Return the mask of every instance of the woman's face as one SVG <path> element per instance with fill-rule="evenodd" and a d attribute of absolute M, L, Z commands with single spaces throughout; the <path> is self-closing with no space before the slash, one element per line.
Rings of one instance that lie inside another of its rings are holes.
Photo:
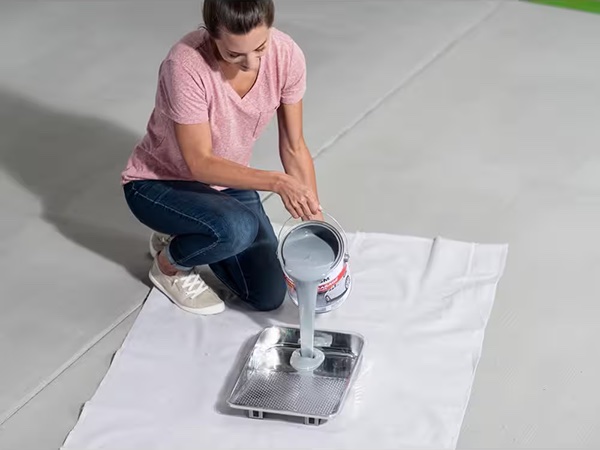
<path fill-rule="evenodd" d="M 228 63 L 237 66 L 243 71 L 254 71 L 258 70 L 260 63 L 260 58 L 266 53 L 269 39 L 270 30 L 267 26 L 262 25 L 255 28 L 245 35 L 234 35 L 223 30 L 219 38 L 214 40 L 218 51 L 223 60 Z"/>

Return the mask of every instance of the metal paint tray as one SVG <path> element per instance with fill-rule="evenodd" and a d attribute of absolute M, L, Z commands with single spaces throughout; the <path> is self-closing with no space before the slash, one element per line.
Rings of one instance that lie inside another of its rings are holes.
<path fill-rule="evenodd" d="M 336 416 L 340 411 L 357 372 L 361 360 L 364 338 L 357 334 L 322 331 L 315 331 L 315 346 L 321 349 L 325 355 L 324 363 L 312 373 L 298 373 L 289 363 L 293 351 L 299 348 L 300 332 L 298 328 L 274 327 L 265 328 L 259 336 L 240 373 L 227 402 L 231 408 L 246 410 L 251 418 L 263 419 L 265 413 L 271 413 L 304 418 L 306 424 L 317 425 Z"/>

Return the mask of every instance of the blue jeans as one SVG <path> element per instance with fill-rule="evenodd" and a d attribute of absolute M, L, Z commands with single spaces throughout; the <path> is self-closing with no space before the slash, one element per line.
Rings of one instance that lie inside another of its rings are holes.
<path fill-rule="evenodd" d="M 167 250 L 167 255 L 174 265 L 183 270 L 207 264 L 222 282 L 245 302 L 256 309 L 266 311 L 278 308 L 284 300 L 286 287 L 282 271 L 276 255 L 277 241 L 273 228 L 264 210 L 258 192 L 232 189 L 218 191 L 198 182 L 142 180 L 130 182 L 124 185 L 125 198 L 131 211 L 139 221 L 153 230 L 174 236 Z"/>

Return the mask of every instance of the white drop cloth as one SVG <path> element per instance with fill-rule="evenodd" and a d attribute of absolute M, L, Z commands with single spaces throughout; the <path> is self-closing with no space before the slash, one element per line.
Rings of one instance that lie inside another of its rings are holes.
<path fill-rule="evenodd" d="M 209 317 L 194 316 L 178 309 L 156 290 L 151 293 L 134 325 L 93 398 L 85 405 L 78 423 L 65 442 L 64 449 L 126 448 L 131 449 L 254 448 L 455 448 L 477 365 L 480 358 L 485 327 L 491 312 L 497 283 L 504 270 L 507 246 L 464 243 L 439 238 L 434 240 L 390 235 L 357 233 L 349 236 L 354 289 L 350 297 L 338 310 L 318 317 L 316 328 L 360 332 L 367 341 L 361 371 L 341 413 L 336 419 L 317 427 L 269 416 L 262 420 L 249 419 L 243 412 L 228 409 L 225 402 L 245 357 L 260 329 L 275 324 L 298 324 L 297 309 L 289 300 L 278 312 L 266 313 L 251 312 L 241 307 L 231 307 L 221 315 Z"/>

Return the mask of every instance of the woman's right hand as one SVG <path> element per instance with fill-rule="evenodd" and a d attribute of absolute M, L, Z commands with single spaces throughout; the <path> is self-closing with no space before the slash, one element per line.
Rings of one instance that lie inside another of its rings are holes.
<path fill-rule="evenodd" d="M 301 218 L 304 220 L 310 219 L 320 213 L 321 209 L 313 190 L 290 175 L 284 174 L 276 187 L 275 191 L 281 198 L 288 212 L 296 219 Z"/>

